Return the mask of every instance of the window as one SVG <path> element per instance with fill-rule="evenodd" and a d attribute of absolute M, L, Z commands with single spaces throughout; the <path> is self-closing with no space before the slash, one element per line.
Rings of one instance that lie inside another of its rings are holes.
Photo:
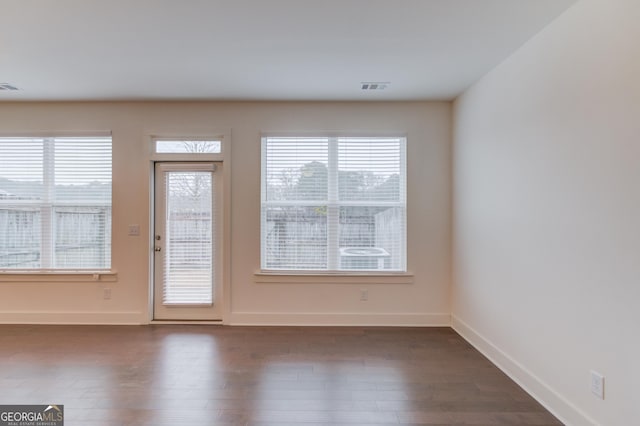
<path fill-rule="evenodd" d="M 155 139 L 155 153 L 162 154 L 217 154 L 221 153 L 222 146 L 221 141 L 217 140 L 173 140 Z"/>
<path fill-rule="evenodd" d="M 406 178 L 405 137 L 264 137 L 262 143 L 261 266 L 263 270 L 321 271 L 406 271 Z"/>
<path fill-rule="evenodd" d="M 111 137 L 49 137 L 43 138 L 15 137 L 0 137 L 0 270 L 98 270 L 109 269 L 111 265 L 111 224 L 112 144 Z"/>

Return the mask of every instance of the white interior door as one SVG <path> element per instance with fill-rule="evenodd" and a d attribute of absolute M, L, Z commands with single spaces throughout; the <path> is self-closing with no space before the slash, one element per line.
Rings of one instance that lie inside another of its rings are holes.
<path fill-rule="evenodd" d="M 222 247 L 221 243 L 222 227 L 222 163 L 155 163 L 155 218 L 154 261 L 154 320 L 222 320 Z"/>

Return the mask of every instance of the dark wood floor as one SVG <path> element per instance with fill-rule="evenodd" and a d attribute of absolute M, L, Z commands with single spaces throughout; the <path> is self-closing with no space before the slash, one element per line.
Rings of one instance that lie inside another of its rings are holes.
<path fill-rule="evenodd" d="M 0 325 L 0 404 L 64 404 L 65 426 L 130 425 L 184 426 L 191 425 L 400 425 L 561 425 L 557 420 L 453 331 L 448 328 L 361 328 L 228 327 L 197 325 L 110 326 L 26 326 Z"/>

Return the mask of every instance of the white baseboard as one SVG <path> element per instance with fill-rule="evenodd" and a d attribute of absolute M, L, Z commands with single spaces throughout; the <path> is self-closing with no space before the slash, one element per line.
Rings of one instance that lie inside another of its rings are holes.
<path fill-rule="evenodd" d="M 449 314 L 362 314 L 358 313 L 346 314 L 320 313 L 277 313 L 235 312 L 228 315 L 223 322 L 225 325 L 252 326 L 385 326 L 408 327 L 449 327 L 451 323 Z M 33 311 L 5 311 L 0 313 L 0 324 L 27 324 L 90 325 L 135 325 L 150 324 L 149 320 L 144 312 L 55 312 Z"/>
<path fill-rule="evenodd" d="M 411 314 L 372 314 L 350 313 L 345 314 L 323 313 L 270 313 L 248 312 L 232 312 L 225 320 L 225 324 L 231 325 L 260 326 L 385 326 L 408 327 L 434 327 L 439 326 L 450 327 L 450 314 L 423 314 L 419 313 Z"/>
<path fill-rule="evenodd" d="M 521 364 L 497 347 L 489 340 L 453 314 L 450 319 L 452 328 L 508 376 L 524 389 L 528 393 L 567 426 L 576 425 L 598 425 L 595 421 L 570 402 Z"/>
<path fill-rule="evenodd" d="M 0 324 L 30 324 L 53 325 L 136 325 L 147 324 L 148 320 L 142 312 L 49 312 L 37 311 L 27 312 L 23 311 L 17 312 L 0 312 Z"/>

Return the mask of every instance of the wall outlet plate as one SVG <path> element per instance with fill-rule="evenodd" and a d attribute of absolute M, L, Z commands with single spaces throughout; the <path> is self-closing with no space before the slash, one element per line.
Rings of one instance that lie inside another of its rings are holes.
<path fill-rule="evenodd" d="M 604 399 L 604 376 L 598 372 L 591 370 L 591 376 L 590 389 L 593 394 L 601 399 Z"/>

